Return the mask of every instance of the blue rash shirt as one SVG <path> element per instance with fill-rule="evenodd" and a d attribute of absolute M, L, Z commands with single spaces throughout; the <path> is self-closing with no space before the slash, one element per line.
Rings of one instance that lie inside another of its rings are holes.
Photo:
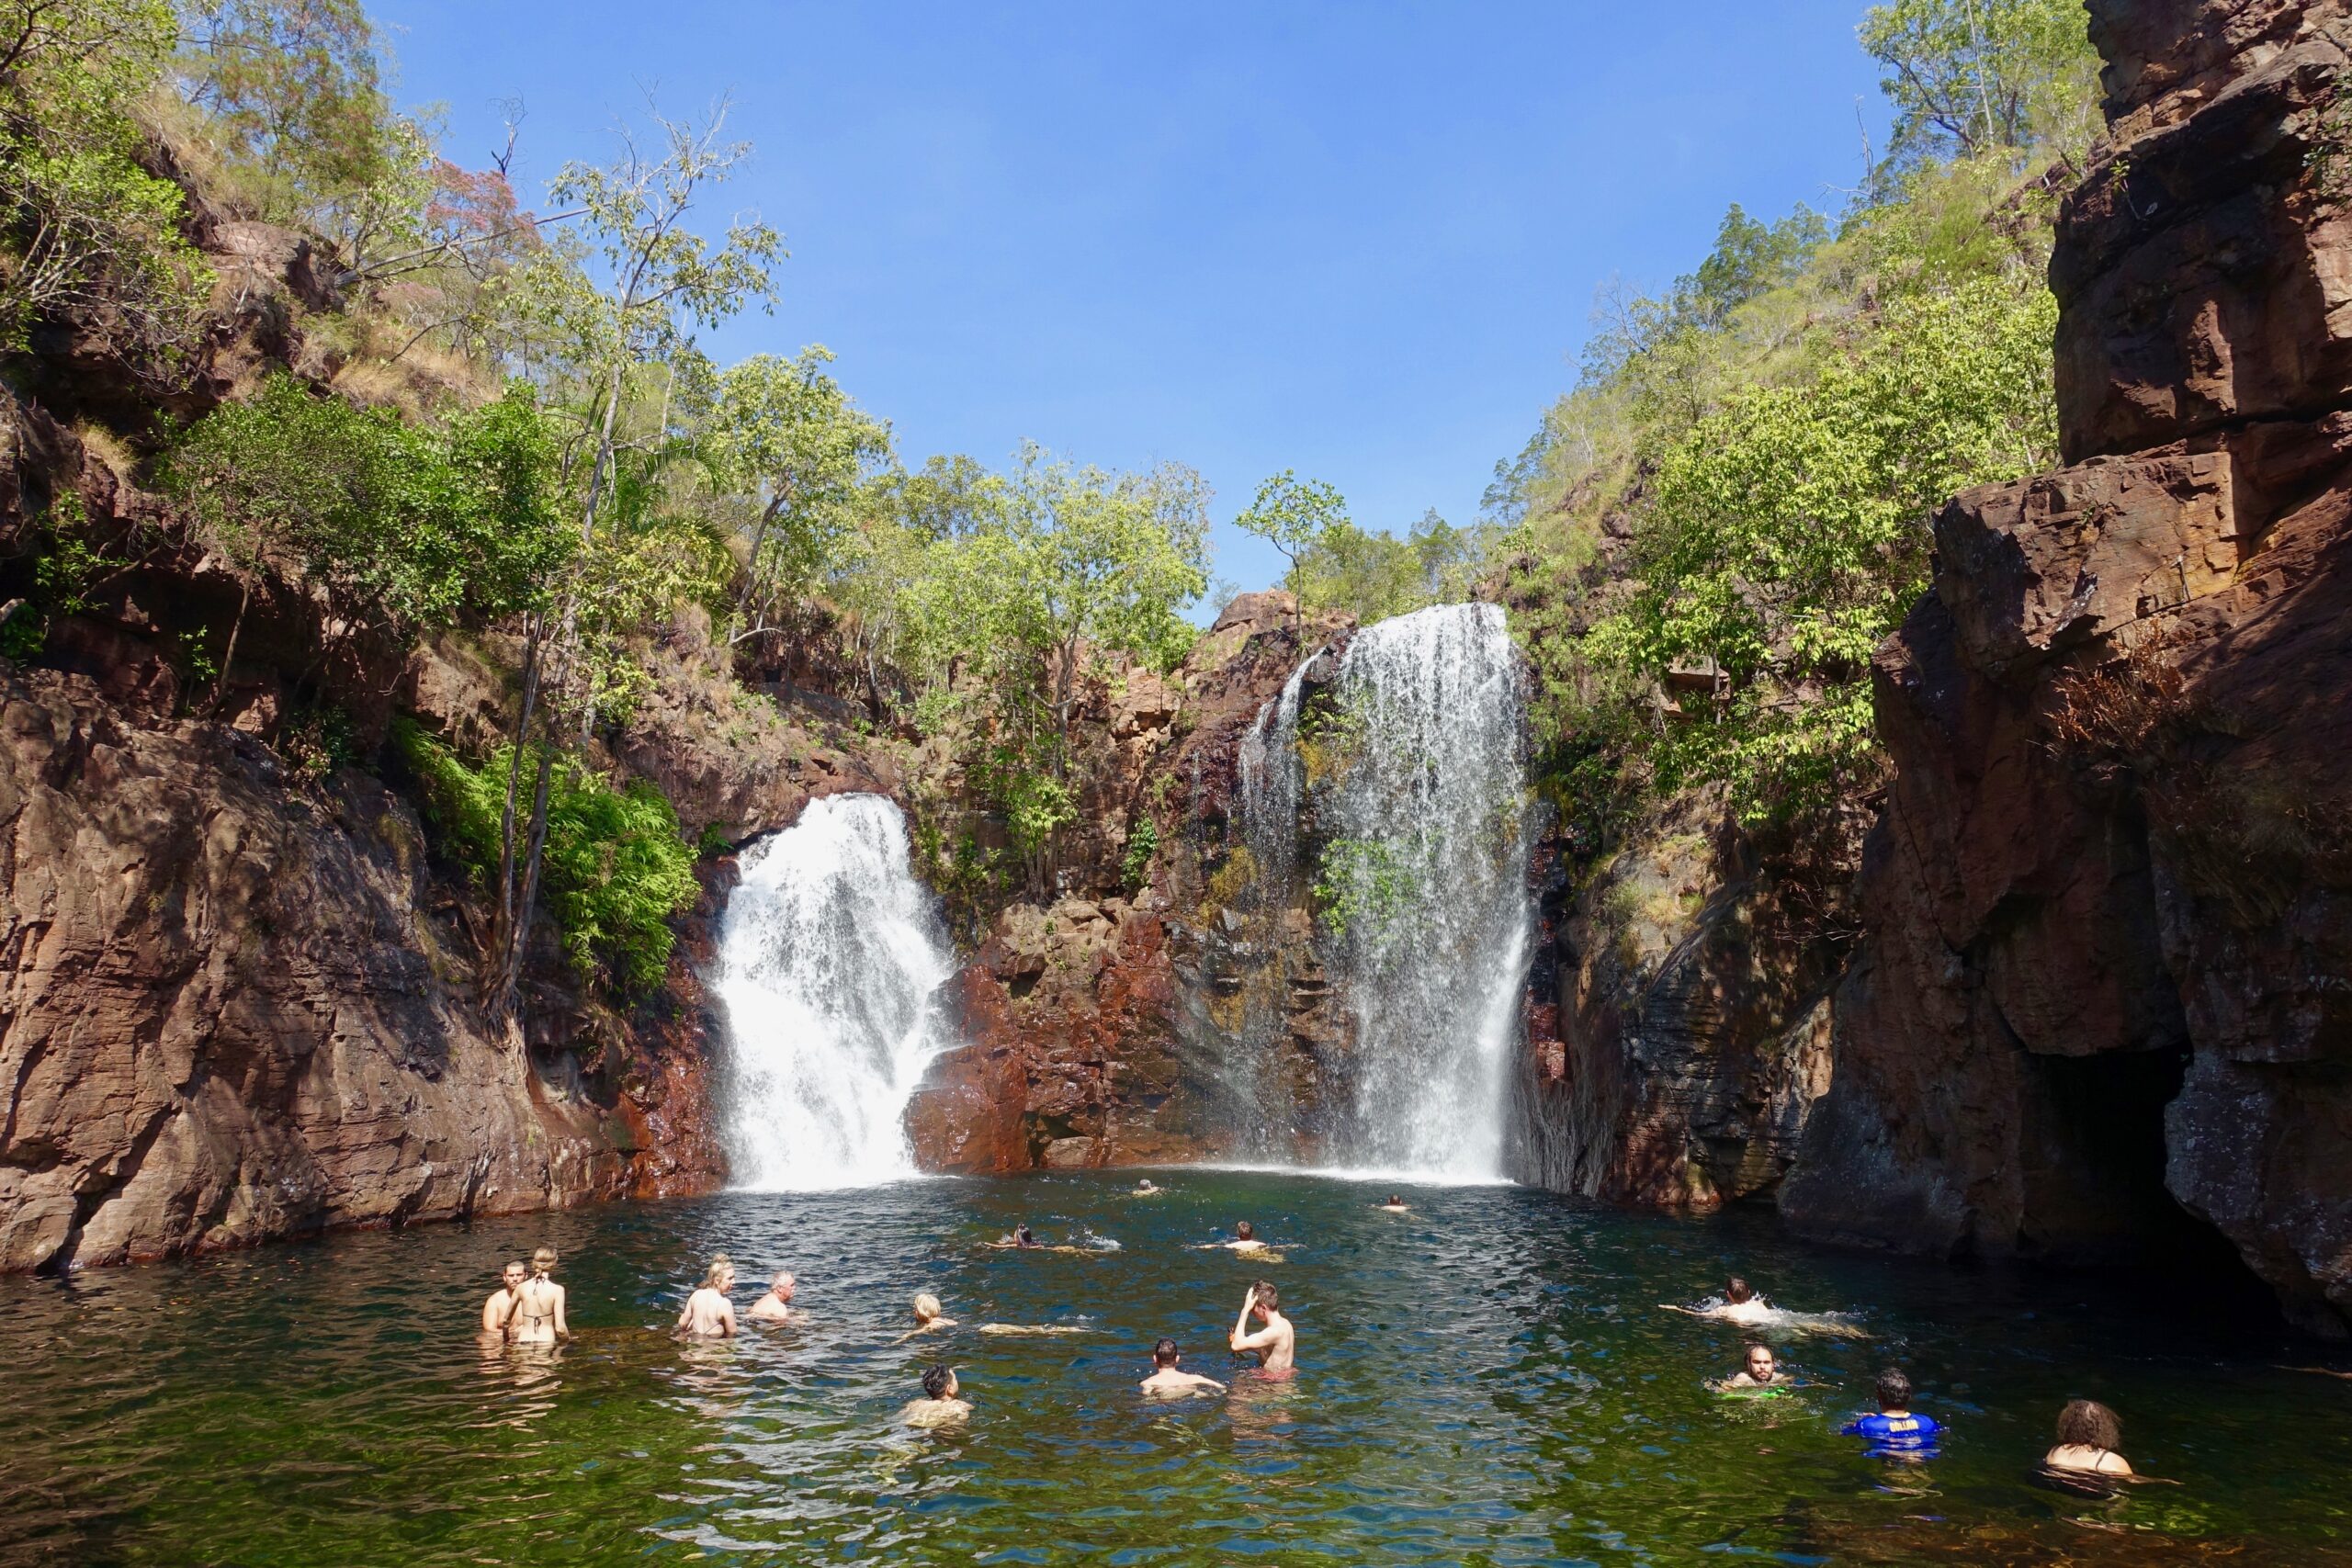
<path fill-rule="evenodd" d="M 1900 1456 L 1934 1457 L 1940 1425 L 1931 1417 L 1913 1413 L 1892 1416 L 1883 1413 L 1873 1413 L 1858 1417 L 1841 1429 L 1841 1435 L 1861 1437 L 1869 1441 L 1871 1457 Z"/>

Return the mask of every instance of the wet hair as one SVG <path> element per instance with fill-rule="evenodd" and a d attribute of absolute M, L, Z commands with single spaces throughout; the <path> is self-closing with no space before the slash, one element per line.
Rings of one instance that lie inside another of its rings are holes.
<path fill-rule="evenodd" d="M 1751 1344 L 1747 1347 L 1744 1355 L 1744 1360 L 1752 1361 L 1758 1353 L 1773 1358 L 1777 1364 L 1777 1356 L 1769 1346 L 1758 1344 Z"/>
<path fill-rule="evenodd" d="M 1908 1407 L 1913 1393 L 1911 1382 L 1900 1369 L 1887 1368 L 1878 1375 L 1875 1384 L 1876 1396 L 1882 1409 L 1900 1409 Z"/>
<path fill-rule="evenodd" d="M 1389 1206 L 1403 1207 L 1403 1201 L 1400 1195 L 1391 1193 L 1387 1201 Z"/>
<path fill-rule="evenodd" d="M 1272 1281 L 1261 1280 L 1253 1284 L 1252 1290 L 1256 1303 L 1271 1313 L 1277 1309 L 1279 1298 L 1277 1288 Z"/>
<path fill-rule="evenodd" d="M 1247 1240 L 1254 1238 L 1254 1227 L 1250 1220 L 1240 1220 L 1236 1226 L 1236 1234 L 1238 1239 Z"/>
<path fill-rule="evenodd" d="M 708 1263 L 706 1275 L 706 1284 L 715 1287 L 721 1275 L 733 1269 L 732 1258 L 724 1252 L 713 1255 Z"/>
<path fill-rule="evenodd" d="M 1171 1367 L 1177 1362 L 1181 1352 L 1176 1341 L 1171 1338 L 1164 1337 L 1157 1340 L 1153 1348 L 1152 1358 L 1156 1366 L 1163 1368 Z"/>
<path fill-rule="evenodd" d="M 2111 1409 L 2095 1401 L 2076 1399 L 2069 1402 L 2061 1412 L 2056 1422 L 2056 1436 L 2060 1444 L 2086 1446 L 2109 1451 L 2120 1449 L 2120 1421 Z"/>
<path fill-rule="evenodd" d="M 1743 1303 L 1752 1299 L 1754 1292 L 1748 1282 L 1742 1278 L 1735 1276 L 1728 1280 L 1724 1291 L 1724 1298 L 1727 1303 L 1734 1304 Z"/>
<path fill-rule="evenodd" d="M 789 1270 L 778 1270 L 772 1278 L 772 1286 L 776 1285 L 791 1286 L 797 1283 L 795 1277 Z"/>
<path fill-rule="evenodd" d="M 1033 1240 L 1031 1228 L 1025 1222 L 1016 1224 L 1014 1235 L 1017 1242 L 1027 1242 Z"/>
<path fill-rule="evenodd" d="M 531 1258 L 531 1266 L 534 1270 L 541 1272 L 550 1271 L 559 1260 L 559 1254 L 553 1247 L 543 1245 L 535 1249 Z"/>
<path fill-rule="evenodd" d="M 933 1318 L 939 1316 L 943 1311 L 941 1302 L 934 1295 L 925 1292 L 917 1294 L 912 1303 L 913 1313 L 920 1318 Z"/>
<path fill-rule="evenodd" d="M 502 1278 L 507 1270 L 515 1270 L 528 1274 L 530 1266 L 528 1260 L 517 1258 L 510 1259 L 503 1264 L 501 1269 Z"/>
<path fill-rule="evenodd" d="M 931 1366 L 922 1373 L 922 1385 L 925 1396 L 935 1400 L 946 1397 L 954 1378 L 953 1370 L 943 1364 Z"/>

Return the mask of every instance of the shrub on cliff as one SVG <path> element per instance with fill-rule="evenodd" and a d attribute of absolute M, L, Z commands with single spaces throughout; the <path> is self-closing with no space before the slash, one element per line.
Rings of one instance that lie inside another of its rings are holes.
<path fill-rule="evenodd" d="M 404 639 L 467 617 L 493 617 L 536 604 L 573 546 L 561 518 L 556 436 L 530 391 L 521 389 L 480 409 L 458 412 L 436 427 L 413 427 L 390 410 L 358 408 L 281 375 L 248 401 L 228 404 L 189 428 L 167 455 L 164 481 L 233 558 L 278 570 L 322 592 L 340 619 Z"/>
<path fill-rule="evenodd" d="M 556 761 L 548 813 L 544 871 L 547 902 L 568 956 L 583 976 L 603 971 L 621 990 L 643 992 L 661 982 L 675 938 L 667 921 L 690 908 L 700 892 L 693 869 L 695 849 L 684 840 L 671 804 L 652 784 L 636 780 L 618 790 L 571 757 Z M 405 717 L 394 724 L 393 743 L 420 786 L 427 817 L 449 856 L 464 866 L 479 889 L 491 886 L 500 862 L 502 817 L 514 757 L 503 745 L 478 770 Z"/>

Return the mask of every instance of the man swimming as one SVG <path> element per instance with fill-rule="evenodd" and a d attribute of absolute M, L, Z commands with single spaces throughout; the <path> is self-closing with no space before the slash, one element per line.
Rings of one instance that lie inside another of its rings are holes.
<path fill-rule="evenodd" d="M 788 1305 L 796 1292 L 796 1277 L 788 1271 L 778 1271 L 773 1278 L 769 1291 L 762 1295 L 745 1315 L 749 1321 L 763 1323 L 785 1323 L 790 1316 Z"/>
<path fill-rule="evenodd" d="M 1295 1325 L 1278 1311 L 1279 1296 L 1274 1283 L 1261 1280 L 1251 1286 L 1229 1339 L 1229 1347 L 1235 1353 L 1256 1352 L 1261 1357 L 1261 1370 L 1267 1374 L 1287 1373 L 1295 1369 Z M 1253 1310 L 1264 1326 L 1253 1333 L 1248 1327 Z"/>
<path fill-rule="evenodd" d="M 1936 1457 L 1936 1440 L 1941 1427 L 1932 1417 L 1913 1413 L 1908 1407 L 1913 1390 L 1907 1376 L 1898 1369 L 1887 1368 L 1876 1379 L 1875 1393 L 1880 1408 L 1877 1413 L 1861 1416 L 1841 1429 L 1841 1435 L 1861 1437 L 1868 1440 L 1870 1457 L 1914 1461 Z"/>
<path fill-rule="evenodd" d="M 704 1283 L 690 1295 L 675 1325 L 678 1332 L 699 1337 L 720 1337 L 733 1335 L 736 1330 L 736 1315 L 730 1294 L 736 1276 L 730 1258 L 722 1253 L 711 1258 Z"/>
<path fill-rule="evenodd" d="M 1726 1388 L 1759 1388 L 1786 1386 L 1792 1378 L 1779 1369 L 1774 1352 L 1767 1346 L 1751 1344 L 1747 1349 L 1744 1369 L 1724 1380 L 1720 1386 Z"/>
<path fill-rule="evenodd" d="M 959 1421 L 970 1416 L 971 1405 L 960 1398 L 960 1385 L 952 1369 L 944 1365 L 935 1365 L 926 1370 L 922 1378 L 922 1396 L 904 1406 L 899 1418 L 904 1424 L 918 1427 L 935 1427 Z"/>
<path fill-rule="evenodd" d="M 1399 1213 L 1408 1212 L 1408 1206 L 1399 1194 L 1391 1194 L 1385 1202 L 1378 1207 L 1386 1212 Z"/>
<path fill-rule="evenodd" d="M 555 1247 L 542 1245 L 532 1254 L 530 1276 L 519 1287 L 508 1321 L 508 1337 L 516 1344 L 551 1344 L 570 1337 L 565 1314 L 566 1293 L 564 1288 L 552 1281 L 551 1274 L 560 1258 Z"/>
<path fill-rule="evenodd" d="M 501 1286 L 485 1299 L 481 1309 L 481 1332 L 485 1337 L 505 1337 L 519 1291 L 527 1275 L 527 1266 L 519 1258 L 508 1261 L 503 1268 Z"/>
<path fill-rule="evenodd" d="M 1041 1244 L 1035 1239 L 1029 1226 L 1024 1222 L 1017 1224 L 1012 1238 L 1012 1247 L 1023 1249 L 1038 1247 Z"/>
<path fill-rule="evenodd" d="M 1158 1196 L 1166 1190 L 1157 1186 L 1148 1178 L 1139 1179 L 1137 1186 L 1132 1190 L 1134 1196 Z"/>
<path fill-rule="evenodd" d="M 1180 1371 L 1180 1348 L 1172 1338 L 1161 1337 L 1155 1344 L 1152 1353 L 1155 1371 L 1138 1385 L 1145 1395 L 1157 1398 L 1176 1398 L 1224 1391 L 1226 1385 L 1211 1378 Z"/>

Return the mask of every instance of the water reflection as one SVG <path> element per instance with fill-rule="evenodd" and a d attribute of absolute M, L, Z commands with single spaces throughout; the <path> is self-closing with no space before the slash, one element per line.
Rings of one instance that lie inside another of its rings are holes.
<path fill-rule="evenodd" d="M 1682 1562 L 1712 1550 L 1788 1562 L 2341 1562 L 2352 1523 L 2338 1483 L 2352 1453 L 2336 1383 L 2267 1364 L 2305 1359 L 2145 1312 L 2130 1293 L 1800 1252 L 1744 1220 L 1678 1224 L 1595 1213 L 1511 1189 L 1413 1191 L 1409 1215 L 1380 1214 L 1355 1185 L 1185 1171 L 1150 1205 L 1125 1201 L 1125 1182 L 1079 1177 L 727 1199 L 365 1236 L 167 1268 L 0 1284 L 0 1338 L 19 1414 L 0 1457 L 0 1562 L 671 1562 L 705 1553 L 748 1563 L 1044 1562 Z M 1802 1382 L 1772 1400 L 1734 1398 L 1705 1385 L 1739 1362 L 1741 1329 L 1657 1312 L 1738 1269 L 1778 1297 L 1862 1314 L 1874 1341 L 1812 1338 L 1792 1350 Z M 1223 1340 L 1255 1263 L 1186 1245 L 1240 1213 L 1287 1242 L 1282 1301 L 1298 1327 L 1300 1375 L 1270 1382 L 1224 1360 Z M 2089 1393 L 2127 1415 L 2134 1460 L 2185 1484 L 2081 1498 L 2031 1483 L 2057 1406 Z M 793 1324 L 723 1343 L 675 1341 L 666 1331 L 705 1258 L 714 1250 L 801 1277 Z M 483 1278 L 543 1238 L 562 1248 L 576 1338 L 564 1347 L 483 1348 L 472 1334 Z M 1837 1435 L 1889 1359 L 1907 1367 L 1949 1438 L 1933 1466 L 1886 1467 Z M 1231 1393 L 1171 1408 L 1136 1394 L 1153 1339 L 1168 1334 Z M 933 1359 L 954 1363 L 976 1409 L 967 1428 L 910 1433 L 896 1417 Z M 978 1247 L 1024 1214 L 1057 1236 L 1091 1230 L 1123 1245 L 1106 1258 L 997 1254 Z M 960 1326 L 895 1346 L 917 1291 L 940 1294 Z M 1089 1327 L 1072 1336 L 981 1334 L 988 1323 Z"/>

